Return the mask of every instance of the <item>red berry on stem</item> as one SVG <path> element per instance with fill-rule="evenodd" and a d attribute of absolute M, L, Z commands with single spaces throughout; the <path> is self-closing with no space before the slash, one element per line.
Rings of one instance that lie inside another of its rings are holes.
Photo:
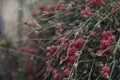
<path fill-rule="evenodd" d="M 43 5 L 41 5 L 37 8 L 41 11 L 44 11 L 45 10 L 45 6 Z"/>
<path fill-rule="evenodd" d="M 65 10 L 66 6 L 66 5 L 62 3 L 59 8 L 61 10 Z"/>
<path fill-rule="evenodd" d="M 94 7 L 98 7 L 105 6 L 106 5 L 104 1 L 102 0 L 92 0 L 92 4 Z"/>
<path fill-rule="evenodd" d="M 68 59 L 70 63 L 74 63 L 74 62 L 76 58 L 75 56 L 70 56 Z"/>
<path fill-rule="evenodd" d="M 76 47 L 81 48 L 82 48 L 85 41 L 83 38 L 78 39 L 75 43 Z"/>
<path fill-rule="evenodd" d="M 21 47 L 20 50 L 22 52 L 24 52 L 25 48 L 23 47 Z"/>
<path fill-rule="evenodd" d="M 54 80 L 60 80 L 60 78 L 61 74 L 59 73 L 55 73 L 54 78 Z"/>
<path fill-rule="evenodd" d="M 36 17 L 37 15 L 37 13 L 36 12 L 32 12 L 31 15 L 32 17 Z"/>
<path fill-rule="evenodd" d="M 102 69 L 102 72 L 105 73 L 109 73 L 110 71 L 110 67 L 106 66 L 105 65 Z"/>
<path fill-rule="evenodd" d="M 70 72 L 70 71 L 67 67 L 64 71 L 64 75 L 67 76 L 69 76 Z"/>
<path fill-rule="evenodd" d="M 33 54 L 35 54 L 35 51 L 32 49 L 28 49 L 28 53 Z"/>

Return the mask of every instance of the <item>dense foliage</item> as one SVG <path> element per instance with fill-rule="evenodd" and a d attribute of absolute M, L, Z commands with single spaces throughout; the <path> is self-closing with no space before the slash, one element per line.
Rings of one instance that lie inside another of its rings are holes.
<path fill-rule="evenodd" d="M 30 20 L 24 21 L 23 27 L 26 28 L 22 31 L 23 33 L 23 38 L 25 38 L 25 41 L 21 43 L 22 46 L 20 47 L 19 51 L 22 56 L 19 56 L 19 62 L 18 60 L 19 65 L 15 71 L 14 75 L 13 76 L 15 80 L 119 80 L 120 78 L 120 36 L 119 38 L 120 32 L 120 1 L 118 0 L 65 0 L 64 2 L 59 4 L 60 5 L 53 5 L 49 7 L 47 7 L 43 5 L 38 6 L 38 10 L 36 12 L 32 12 L 31 15 L 33 18 L 33 20 Z"/>

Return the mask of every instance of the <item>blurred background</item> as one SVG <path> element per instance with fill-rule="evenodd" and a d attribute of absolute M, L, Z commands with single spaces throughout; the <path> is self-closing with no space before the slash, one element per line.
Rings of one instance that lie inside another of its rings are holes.
<path fill-rule="evenodd" d="M 38 8 L 35 8 L 41 4 L 48 6 L 49 6 L 53 4 L 58 4 L 64 0 L 58 0 L 60 1 L 54 0 L 0 0 L 0 12 L 1 14 L 0 15 L 3 17 L 0 19 L 3 19 L 4 23 L 3 22 L 4 26 L 4 31 L 7 37 L 15 40 L 13 41 L 16 43 L 20 37 L 21 31 L 20 33 L 21 27 L 19 24 L 21 24 L 24 20 L 28 20 L 31 19 L 30 14 L 30 12 L 34 11 Z"/>
<path fill-rule="evenodd" d="M 25 21 L 23 20 L 29 20 L 34 19 L 31 16 L 31 12 L 32 12 L 36 11 L 37 7 L 42 4 L 43 5 L 48 6 L 48 7 L 53 4 L 58 4 L 64 0 L 57 0 L 59 1 L 55 0 L 0 0 L 0 41 L 4 38 L 7 37 L 7 39 L 9 39 L 13 41 L 12 45 L 16 46 L 16 49 L 19 45 L 19 41 L 21 38 L 22 31 L 24 28 L 25 27 L 21 24 Z M 0 45 L 0 80 L 12 80 L 10 75 L 13 69 L 11 69 L 13 68 L 9 66 L 13 64 L 9 61 L 13 58 L 14 54 L 12 56 L 2 52 L 1 44 Z M 4 42 L 5 41 L 1 42 L 0 43 L 3 43 L 8 45 L 6 46 L 10 45 Z M 14 58 L 13 62 L 15 60 Z M 14 65 L 14 62 L 13 63 Z"/>

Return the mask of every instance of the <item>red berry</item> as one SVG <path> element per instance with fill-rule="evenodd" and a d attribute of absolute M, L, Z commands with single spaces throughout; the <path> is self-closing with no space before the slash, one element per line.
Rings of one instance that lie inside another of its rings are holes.
<path fill-rule="evenodd" d="M 35 54 L 35 51 L 32 49 L 28 49 L 28 53 L 33 54 Z"/>
<path fill-rule="evenodd" d="M 89 48 L 90 47 L 86 46 L 83 51 L 86 52 L 88 52 Z"/>
<path fill-rule="evenodd" d="M 85 9 L 85 13 L 89 16 L 92 16 L 93 14 L 92 9 L 91 11 L 90 7 L 86 7 Z"/>
<path fill-rule="evenodd" d="M 25 48 L 24 50 L 24 47 L 21 47 L 20 50 L 22 52 L 24 52 Z"/>
<path fill-rule="evenodd" d="M 111 31 L 107 31 L 107 34 L 110 38 L 112 36 L 112 32 Z"/>
<path fill-rule="evenodd" d="M 51 57 L 51 53 L 49 51 L 46 55 L 46 59 L 49 59 Z"/>
<path fill-rule="evenodd" d="M 54 46 L 50 47 L 52 48 L 52 50 L 56 51 L 57 50 L 57 46 L 52 45 Z"/>
<path fill-rule="evenodd" d="M 68 67 L 72 67 L 74 63 L 69 62 L 68 65 Z"/>
<path fill-rule="evenodd" d="M 120 8 L 120 2 L 119 2 L 117 4 Z"/>
<path fill-rule="evenodd" d="M 70 56 L 68 59 L 68 60 L 70 63 L 74 63 L 74 62 L 76 58 L 75 56 Z"/>
<path fill-rule="evenodd" d="M 60 80 L 60 75 L 62 74 L 58 73 L 55 73 L 54 78 L 54 80 Z"/>
<path fill-rule="evenodd" d="M 102 0 L 92 0 L 92 4 L 94 7 L 98 7 L 105 6 L 106 5 L 104 1 Z"/>
<path fill-rule="evenodd" d="M 110 71 L 110 67 L 106 66 L 105 65 L 102 69 L 102 72 L 105 73 L 109 73 Z"/>
<path fill-rule="evenodd" d="M 85 41 L 83 38 L 78 39 L 75 43 L 76 47 L 81 48 L 82 48 Z"/>
<path fill-rule="evenodd" d="M 59 8 L 61 10 L 65 10 L 66 6 L 66 5 L 62 3 Z"/>
<path fill-rule="evenodd" d="M 86 3 L 89 3 L 91 1 L 89 0 L 85 0 Z"/>
<path fill-rule="evenodd" d="M 104 45 L 106 46 L 110 46 L 111 44 L 109 40 L 105 40 Z"/>
<path fill-rule="evenodd" d="M 37 13 L 33 12 L 31 14 L 32 17 L 36 17 L 37 15 Z"/>
<path fill-rule="evenodd" d="M 101 25 L 99 23 L 97 26 L 96 24 L 96 29 L 99 30 L 101 30 Z"/>
<path fill-rule="evenodd" d="M 44 11 L 45 10 L 45 6 L 44 5 L 40 5 L 39 8 L 40 11 Z"/>
<path fill-rule="evenodd" d="M 63 37 L 61 37 L 57 40 L 60 42 L 65 42 L 66 39 Z"/>
<path fill-rule="evenodd" d="M 75 47 L 71 47 L 69 50 L 69 54 L 73 55 L 73 54 L 77 52 L 77 49 Z"/>
<path fill-rule="evenodd" d="M 67 67 L 64 71 L 64 75 L 67 76 L 69 76 L 70 72 L 70 71 Z"/>
<path fill-rule="evenodd" d="M 111 13 L 116 16 L 117 12 L 117 8 L 113 8 L 110 10 L 110 14 Z"/>
<path fill-rule="evenodd" d="M 85 15 L 85 11 L 80 11 L 80 13 L 82 16 Z"/>
<path fill-rule="evenodd" d="M 66 16 L 71 16 L 72 14 L 72 12 L 70 11 L 64 14 Z"/>

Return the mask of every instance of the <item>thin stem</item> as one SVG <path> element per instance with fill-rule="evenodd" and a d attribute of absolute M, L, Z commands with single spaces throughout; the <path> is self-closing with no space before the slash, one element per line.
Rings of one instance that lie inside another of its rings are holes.
<path fill-rule="evenodd" d="M 89 80 L 91 79 L 91 74 L 93 70 L 93 68 L 96 58 L 94 56 L 94 60 L 91 67 L 88 79 Z"/>
<path fill-rule="evenodd" d="M 115 67 L 116 61 L 115 62 L 115 57 L 118 47 L 118 46 L 120 43 L 120 37 L 119 40 L 117 42 L 113 51 L 113 65 L 111 70 L 110 77 L 111 78 L 113 72 Z"/>

